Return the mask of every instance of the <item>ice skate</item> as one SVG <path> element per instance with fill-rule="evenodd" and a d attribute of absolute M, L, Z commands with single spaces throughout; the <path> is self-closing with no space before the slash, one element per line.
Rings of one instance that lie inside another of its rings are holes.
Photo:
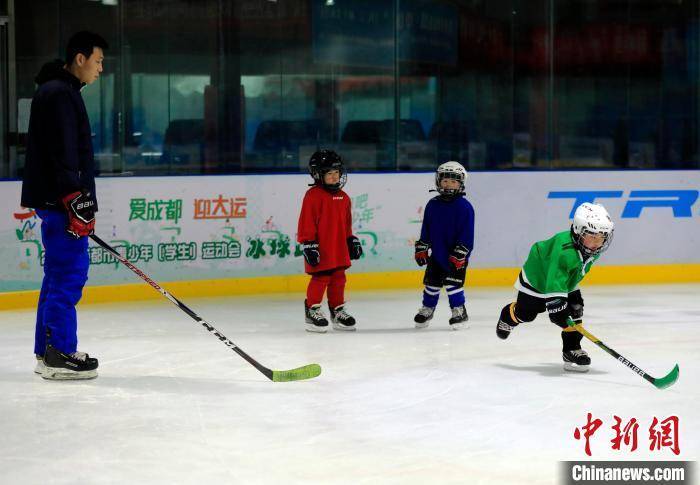
<path fill-rule="evenodd" d="M 428 327 L 429 322 L 433 317 L 435 309 L 434 307 L 430 307 L 422 306 L 418 311 L 414 318 L 415 328 L 419 329 Z"/>
<path fill-rule="evenodd" d="M 464 305 L 452 308 L 452 316 L 449 320 L 450 328 L 457 330 L 467 328 L 468 315 L 466 309 Z"/>
<path fill-rule="evenodd" d="M 35 373 L 41 375 L 43 372 L 45 368 L 44 362 L 43 360 L 43 356 L 37 355 L 35 353 L 36 363 L 34 371 Z"/>
<path fill-rule="evenodd" d="M 588 372 L 591 360 L 586 351 L 582 349 L 576 349 L 563 352 L 564 369 L 568 371 L 577 372 Z"/>
<path fill-rule="evenodd" d="M 92 379 L 97 377 L 98 359 L 92 358 L 87 354 L 82 352 L 74 352 L 69 354 L 62 352 L 48 344 L 46 350 L 43 361 L 44 367 L 41 377 L 48 380 L 69 380 Z"/>
<path fill-rule="evenodd" d="M 333 308 L 329 306 L 330 313 L 332 325 L 335 330 L 352 331 L 356 330 L 355 326 L 356 322 L 355 318 L 348 314 L 343 304 Z"/>
<path fill-rule="evenodd" d="M 307 306 L 306 301 L 304 302 L 305 310 L 305 331 L 319 333 L 326 333 L 328 328 L 328 321 L 321 310 L 321 305 L 319 304 L 312 305 L 311 307 Z"/>
<path fill-rule="evenodd" d="M 511 325 L 499 319 L 496 332 L 498 337 L 502 339 L 507 339 L 515 327 L 514 325 Z"/>

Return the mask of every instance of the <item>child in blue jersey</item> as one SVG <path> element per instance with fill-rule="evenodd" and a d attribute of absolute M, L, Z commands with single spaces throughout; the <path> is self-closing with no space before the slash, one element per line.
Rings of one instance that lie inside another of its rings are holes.
<path fill-rule="evenodd" d="M 414 318 L 416 328 L 424 328 L 428 326 L 438 301 L 441 287 L 445 286 L 453 316 L 449 320 L 450 327 L 455 330 L 464 328 L 468 319 L 463 288 L 469 256 L 473 250 L 474 232 L 474 210 L 471 204 L 463 197 L 467 173 L 462 165 L 454 161 L 449 161 L 439 166 L 436 172 L 435 179 L 436 188 L 439 195 L 429 201 L 425 209 L 420 238 L 415 244 L 415 260 L 419 266 L 427 265 L 424 277 L 423 305 Z"/>

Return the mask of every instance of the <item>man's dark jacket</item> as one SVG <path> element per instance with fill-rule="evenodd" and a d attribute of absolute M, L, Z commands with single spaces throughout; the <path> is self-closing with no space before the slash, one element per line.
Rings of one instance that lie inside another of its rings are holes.
<path fill-rule="evenodd" d="M 35 80 L 39 86 L 33 98 L 31 107 L 21 201 L 22 206 L 32 208 L 61 208 L 60 199 L 71 193 L 80 190 L 90 193 L 95 201 L 94 158 L 91 137 L 91 130 L 85 105 L 80 93 L 81 85 L 80 81 L 63 67 L 63 61 L 57 60 L 44 65 Z"/>

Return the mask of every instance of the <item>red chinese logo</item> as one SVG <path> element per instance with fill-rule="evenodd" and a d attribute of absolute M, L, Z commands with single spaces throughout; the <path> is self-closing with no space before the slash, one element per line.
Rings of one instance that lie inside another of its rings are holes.
<path fill-rule="evenodd" d="M 613 445 L 612 450 L 620 450 L 622 443 L 626 446 L 631 446 L 630 451 L 635 451 L 637 448 L 637 431 L 639 427 L 636 418 L 632 418 L 621 430 L 622 419 L 617 416 L 613 416 L 616 423 L 612 428 L 615 431 L 616 435 L 611 441 Z"/>
<path fill-rule="evenodd" d="M 650 450 L 652 451 L 667 447 L 676 455 L 680 454 L 678 429 L 679 427 L 679 418 L 676 416 L 671 416 L 660 422 L 655 416 L 649 429 L 650 437 Z M 657 425 L 659 425 L 660 430 L 657 430 Z"/>
<path fill-rule="evenodd" d="M 657 451 L 667 447 L 676 455 L 680 455 L 679 436 L 679 417 L 671 416 L 661 421 L 655 416 L 649 428 L 649 450 Z M 621 451 L 623 446 L 629 448 L 630 453 L 636 451 L 638 446 L 638 438 L 639 422 L 635 417 L 623 424 L 623 419 L 615 415 L 613 418 L 615 423 L 611 426 L 614 436 L 610 441 L 612 450 Z M 585 440 L 584 450 L 587 456 L 592 456 L 591 443 L 593 436 L 603 424 L 602 420 L 593 417 L 592 413 L 587 413 L 586 424 L 574 430 L 574 439 L 579 440 Z"/>
<path fill-rule="evenodd" d="M 590 439 L 599 427 L 603 424 L 602 420 L 598 419 L 591 421 L 592 415 L 591 413 L 588 413 L 587 418 L 587 424 L 580 429 L 576 428 L 574 432 L 574 436 L 577 440 L 581 439 L 581 429 L 583 432 L 583 436 L 585 440 L 585 453 L 589 456 L 591 456 L 590 445 Z"/>

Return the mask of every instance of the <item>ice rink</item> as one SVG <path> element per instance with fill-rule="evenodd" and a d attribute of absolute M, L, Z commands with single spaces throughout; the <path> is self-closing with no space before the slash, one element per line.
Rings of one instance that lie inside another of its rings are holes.
<path fill-rule="evenodd" d="M 585 425 L 588 411 L 605 423 L 591 439 L 592 459 L 663 460 L 697 460 L 700 453 L 700 380 L 700 285 L 583 287 L 587 329 L 650 374 L 661 378 L 678 362 L 681 379 L 671 388 L 659 391 L 584 338 L 583 345 L 593 360 L 589 374 L 565 373 L 562 368 L 559 330 L 544 317 L 518 327 L 507 341 L 496 339 L 495 324 L 501 307 L 516 294 L 511 288 L 468 290 L 469 329 L 456 332 L 448 328 L 449 311 L 444 293 L 429 329 L 414 330 L 412 319 L 420 301 L 420 290 L 350 293 L 348 309 L 358 320 L 358 331 L 309 334 L 303 330 L 303 296 L 287 295 L 185 300 L 190 307 L 263 364 L 277 370 L 317 362 L 324 368 L 321 377 L 308 381 L 274 384 L 165 299 L 134 303 L 82 306 L 79 311 L 80 349 L 100 358 L 99 378 L 82 382 L 48 382 L 33 373 L 33 311 L 0 312 L 2 340 L 0 394 L 0 484 L 290 484 L 294 483 L 351 484 L 493 484 L 558 483 L 558 461 L 585 459 L 584 442 L 573 438 L 575 428 Z M 649 426 L 654 416 L 661 420 L 674 414 L 680 418 L 680 456 L 667 449 L 649 451 Z M 639 420 L 639 444 L 636 452 L 611 450 L 613 415 Z"/>

